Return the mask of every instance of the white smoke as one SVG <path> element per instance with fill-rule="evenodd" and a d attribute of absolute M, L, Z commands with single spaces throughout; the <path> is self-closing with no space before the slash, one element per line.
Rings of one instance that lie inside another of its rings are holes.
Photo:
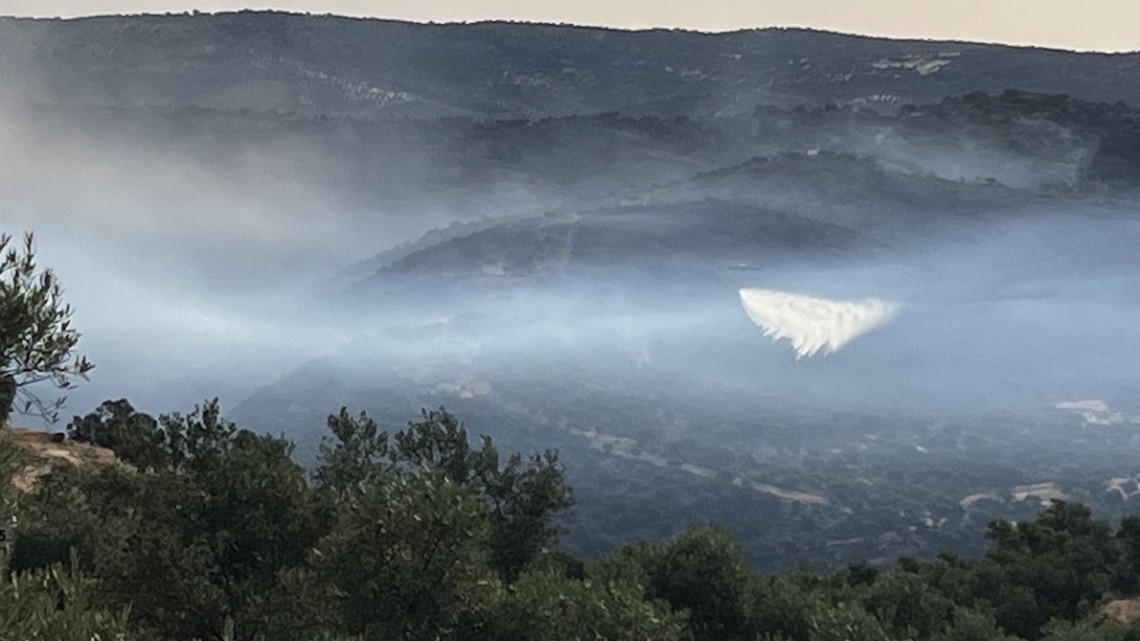
<path fill-rule="evenodd" d="M 897 310 L 898 304 L 876 298 L 867 298 L 859 300 L 834 300 L 793 293 L 761 289 L 741 289 L 739 293 L 745 310 L 751 320 L 764 330 L 764 335 L 772 337 L 774 342 L 787 339 L 797 354 L 796 359 L 835 352 L 859 336 L 890 320 Z"/>

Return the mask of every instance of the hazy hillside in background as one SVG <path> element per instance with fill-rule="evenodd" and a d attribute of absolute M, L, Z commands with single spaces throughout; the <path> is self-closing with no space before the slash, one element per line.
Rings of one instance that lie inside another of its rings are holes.
<path fill-rule="evenodd" d="M 24 90 L 38 98 L 118 107 L 173 106 L 351 116 L 536 118 L 616 111 L 634 115 L 718 116 L 750 112 L 756 104 L 813 104 L 884 100 L 914 103 L 934 102 L 948 95 L 1015 88 L 1048 93 L 1067 93 L 1084 100 L 1135 102 L 1140 96 L 1140 55 L 1085 54 L 949 42 L 893 41 L 808 31 L 774 29 L 711 35 L 669 30 L 627 32 L 590 28 L 494 23 L 467 25 L 424 25 L 387 21 L 247 12 L 214 16 L 150 16 L 57 21 L 5 20 L 0 29 L 7 78 L 31 75 L 37 86 Z"/>
<path fill-rule="evenodd" d="M 666 535 L 690 518 L 712 518 L 733 526 L 753 559 L 767 566 L 977 550 L 988 518 L 1031 515 L 1043 498 L 1074 496 L 1111 515 L 1136 507 L 1139 346 L 1131 337 L 1139 315 L 1140 55 L 1100 55 L 946 42 L 892 41 L 790 29 L 711 35 L 671 31 L 626 32 L 523 24 L 434 25 L 248 12 L 237 14 L 0 21 L 0 219 L 7 230 L 36 229 L 44 262 L 58 269 L 97 371 L 71 399 L 75 414 L 121 395 L 152 412 L 180 409 L 217 394 L 243 426 L 293 437 L 310 460 L 327 414 L 346 404 L 399 424 L 426 407 L 443 405 L 510 451 L 560 447 L 580 503 L 568 526 L 572 548 L 590 553 L 636 537 Z M 841 300 L 880 297 L 898 304 L 897 317 L 830 356 L 798 360 L 786 343 L 772 344 L 740 307 L 740 288 L 763 288 Z"/>

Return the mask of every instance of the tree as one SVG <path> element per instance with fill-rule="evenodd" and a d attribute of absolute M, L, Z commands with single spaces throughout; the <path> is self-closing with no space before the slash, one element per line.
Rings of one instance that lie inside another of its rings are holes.
<path fill-rule="evenodd" d="M 7 421 L 13 409 L 54 422 L 66 399 L 62 396 L 48 403 L 27 388 L 38 383 L 49 382 L 63 390 L 69 389 L 77 378 L 84 379 L 93 366 L 85 357 L 72 354 L 81 335 L 71 326 L 72 309 L 62 302 L 62 289 L 52 269 L 39 270 L 35 261 L 33 233 L 25 233 L 23 247 L 12 246 L 10 235 L 0 235 L 0 327 L 0 426 Z"/>
<path fill-rule="evenodd" d="M 422 411 L 422 420 L 410 423 L 391 437 L 364 413 L 354 416 L 344 409 L 329 418 L 328 425 L 334 438 L 322 444 L 319 467 L 314 476 L 325 499 L 357 491 L 360 487 L 429 472 L 441 474 L 457 485 L 473 492 L 487 503 L 492 526 L 490 563 L 505 580 L 514 580 L 529 565 L 553 548 L 559 532 L 552 522 L 557 514 L 573 505 L 574 500 L 554 450 L 525 458 L 518 454 L 509 455 L 504 465 L 490 437 L 483 437 L 479 448 L 472 447 L 465 426 L 454 416 L 441 407 L 438 411 Z"/>
<path fill-rule="evenodd" d="M 646 599 L 666 601 L 677 612 L 687 612 L 695 641 L 728 641 L 753 639 L 759 632 L 756 619 L 758 598 L 760 594 L 758 577 L 745 562 L 739 542 L 723 527 L 693 524 L 676 539 L 660 544 L 639 544 L 622 549 L 621 556 L 634 560 L 646 575 L 645 594 Z"/>
<path fill-rule="evenodd" d="M 125 398 L 114 401 L 105 401 L 94 411 L 83 417 L 76 416 L 67 426 L 68 436 L 75 441 L 88 443 L 113 450 L 119 459 L 140 469 L 151 467 L 160 467 L 167 462 L 168 455 L 164 443 L 164 432 L 154 418 L 147 414 L 136 411 Z"/>
<path fill-rule="evenodd" d="M 74 558 L 70 570 L 60 565 L 22 574 L 10 574 L 0 566 L 0 628 L 3 639 L 70 641 L 86 641 L 101 639 L 126 641 L 135 638 L 128 624 L 126 608 L 112 611 L 93 606 L 92 597 L 96 581 L 77 572 Z"/>
<path fill-rule="evenodd" d="M 465 639 L 484 641 L 576 641 L 583 639 L 604 639 L 610 641 L 678 641 L 688 638 L 684 615 L 670 611 L 668 604 L 649 601 L 643 598 L 644 587 L 631 577 L 617 577 L 609 580 L 573 579 L 552 571 L 525 572 L 516 582 L 504 589 L 504 595 L 496 604 L 482 629 L 466 635 Z"/>
<path fill-rule="evenodd" d="M 329 586 L 328 608 L 342 633 L 370 640 L 457 639 L 472 616 L 486 608 L 499 586 L 487 562 L 490 530 L 486 504 L 470 491 L 438 471 L 368 485 L 343 498 L 329 534 L 316 544 L 310 556 L 310 584 Z"/>
<path fill-rule="evenodd" d="M 304 470 L 291 459 L 292 444 L 285 440 L 250 432 L 222 419 L 216 400 L 185 414 L 162 415 L 158 421 L 132 421 L 128 403 L 103 405 L 118 411 L 123 431 L 137 426 L 147 436 L 136 443 L 143 443 L 146 465 L 60 466 L 39 479 L 34 490 L 20 500 L 20 535 L 16 537 L 10 566 L 17 571 L 33 571 L 65 561 L 71 548 L 99 580 L 96 591 L 100 606 L 116 609 L 130 605 L 131 621 L 163 638 L 217 640 L 229 626 L 230 638 L 242 641 L 259 638 L 269 616 L 267 602 L 281 574 L 304 563 L 306 553 L 325 531 L 316 518 L 314 498 Z M 94 434 L 98 437 L 103 424 L 93 420 Z"/>
<path fill-rule="evenodd" d="M 897 571 L 880 579 L 866 588 L 861 600 L 865 609 L 876 617 L 887 631 L 897 638 L 926 638 L 936 632 L 944 629 L 953 619 L 955 608 L 950 600 L 931 586 L 928 578 L 919 574 Z"/>
<path fill-rule="evenodd" d="M 841 603 L 831 604 L 820 604 L 820 608 L 810 616 L 808 641 L 892 641 L 891 637 L 873 615 L 854 603 Z"/>
<path fill-rule="evenodd" d="M 985 559 L 992 567 L 978 569 L 991 576 L 979 584 L 980 594 L 997 607 L 996 618 L 1001 627 L 1019 636 L 1035 640 L 1041 627 L 1052 618 L 1076 620 L 1090 613 L 1112 586 L 1114 571 L 1120 560 L 1120 542 L 1114 539 L 1108 522 L 1092 518 L 1091 510 L 1084 505 L 1055 500 L 1032 521 L 1014 523 L 999 521 L 992 523 L 987 534 L 994 546 Z"/>
<path fill-rule="evenodd" d="M 1132 515 L 1123 518 L 1115 534 L 1116 539 L 1121 545 L 1121 558 L 1116 570 L 1116 588 L 1127 594 L 1135 594 L 1140 591 L 1140 516 Z"/>
<path fill-rule="evenodd" d="M 1020 641 L 1015 637 L 1005 634 L 997 625 L 992 616 L 967 609 L 958 609 L 952 622 L 946 625 L 944 629 L 929 638 L 933 641 Z"/>

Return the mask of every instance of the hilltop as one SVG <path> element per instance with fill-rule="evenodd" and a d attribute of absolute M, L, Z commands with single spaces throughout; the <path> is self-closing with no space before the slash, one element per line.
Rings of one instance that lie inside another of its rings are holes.
<path fill-rule="evenodd" d="M 41 102 L 117 107 L 191 106 L 204 109 L 390 118 L 476 117 L 495 118 L 536 118 L 617 111 L 645 115 L 722 115 L 750 111 L 755 104 L 883 103 L 928 103 L 953 94 L 1011 89 L 1068 94 L 1085 100 L 1140 102 L 1140 54 L 1094 54 L 967 43 L 882 39 L 794 29 L 765 29 L 716 34 L 663 30 L 639 31 L 513 23 L 421 24 L 384 20 L 245 11 L 237 13 L 92 17 L 72 20 L 0 19 L 0 80 L 22 86 L 22 97 Z"/>
<path fill-rule="evenodd" d="M 62 434 L 55 434 L 45 431 L 19 427 L 6 427 L 0 433 L 0 437 L 16 444 L 24 455 L 23 468 L 13 479 L 13 483 L 18 489 L 26 491 L 32 488 L 38 478 L 50 472 L 53 466 L 64 464 L 83 466 L 112 464 L 116 459 L 114 452 L 109 449 L 67 439 L 57 440 Z"/>

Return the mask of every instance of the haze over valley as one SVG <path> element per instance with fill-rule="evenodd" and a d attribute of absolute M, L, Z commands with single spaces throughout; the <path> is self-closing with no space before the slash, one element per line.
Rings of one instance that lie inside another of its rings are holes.
<path fill-rule="evenodd" d="M 36 231 L 39 260 L 59 273 L 95 371 L 69 396 L 68 411 L 79 415 L 114 397 L 151 412 L 183 411 L 215 395 L 238 424 L 296 440 L 300 458 L 312 462 L 328 415 L 347 405 L 396 426 L 441 405 L 510 450 L 559 449 L 579 502 L 565 524 L 569 548 L 590 555 L 636 538 L 670 536 L 689 519 L 721 520 L 740 536 L 749 557 L 764 567 L 980 551 L 983 526 L 992 517 L 1025 518 L 1050 498 L 1077 498 L 1108 517 L 1135 510 L 1140 490 L 1140 345 L 1134 329 L 1140 316 L 1140 54 L 1090 54 L 950 42 L 895 41 L 790 29 L 707 34 L 500 23 L 433 25 L 270 13 L 0 20 L 0 225 L 6 232 Z"/>

